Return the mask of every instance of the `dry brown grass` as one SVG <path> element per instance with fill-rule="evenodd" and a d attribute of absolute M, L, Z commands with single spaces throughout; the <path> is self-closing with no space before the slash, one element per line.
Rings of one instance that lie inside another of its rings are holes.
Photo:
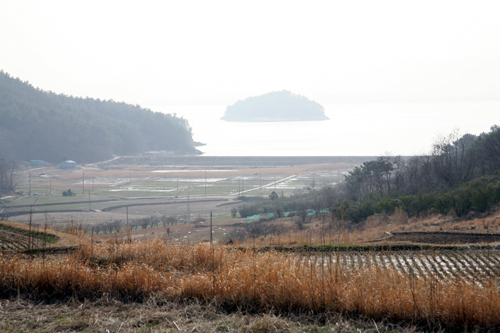
<path fill-rule="evenodd" d="M 54 304 L 41 304 L 24 300 L 16 301 L 0 300 L 0 332 L 110 332 L 208 332 L 298 332 L 373 332 L 377 330 L 387 332 L 416 332 L 415 328 L 386 324 L 369 320 L 343 318 L 338 314 L 331 313 L 317 316 L 306 314 L 298 316 L 282 316 L 269 313 L 250 314 L 236 311 L 228 312 L 221 311 L 216 305 L 193 301 L 189 302 L 165 302 L 157 301 L 153 298 L 143 303 L 124 303 L 108 297 L 104 297 L 94 302 L 73 300 L 64 303 L 58 302 Z"/>
<path fill-rule="evenodd" d="M 482 327 L 500 327 L 500 292 L 494 280 L 480 286 L 457 279 L 445 282 L 432 278 L 422 279 L 412 275 L 402 275 L 395 270 L 378 268 L 373 266 L 353 267 L 328 260 L 328 255 L 304 256 L 274 252 L 258 253 L 249 248 L 245 251 L 231 249 L 221 246 L 211 247 L 205 244 L 175 246 L 156 239 L 143 243 L 122 243 L 110 241 L 104 244 L 85 246 L 72 256 L 48 260 L 34 259 L 0 255 L 0 290 L 4 298 L 24 295 L 37 299 L 97 299 L 109 294 L 116 299 L 142 301 L 151 297 L 170 300 L 195 299 L 214 303 L 225 308 L 237 308 L 255 311 L 302 312 L 318 312 L 329 311 L 347 314 L 360 314 L 376 320 L 386 318 L 393 320 L 459 327 L 463 325 L 478 325 Z"/>

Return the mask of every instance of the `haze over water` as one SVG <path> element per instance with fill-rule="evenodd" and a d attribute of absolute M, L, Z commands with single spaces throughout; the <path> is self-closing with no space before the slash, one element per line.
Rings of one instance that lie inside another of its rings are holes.
<path fill-rule="evenodd" d="M 193 129 L 194 139 L 207 145 L 198 148 L 207 156 L 371 156 L 389 154 L 396 155 L 409 155 L 429 153 L 433 143 L 441 136 L 446 136 L 456 129 L 462 134 L 469 133 L 477 135 L 488 131 L 493 124 L 500 124 L 500 101 L 457 101 L 451 102 L 378 103 L 349 103 L 324 105 L 326 115 L 331 119 L 326 121 L 290 122 L 228 122 L 221 119 L 227 106 L 201 105 L 175 105 L 151 106 L 151 110 L 178 114 L 187 119 Z"/>
<path fill-rule="evenodd" d="M 79 2 L 59 0 L 34 1 L 11 1 L 3 0 L 0 13 L 1 69 L 42 89 L 70 95 L 118 101 L 185 116 L 193 127 L 194 139 L 207 144 L 198 148 L 207 155 L 349 155 L 412 154 L 427 153 L 438 135 L 447 135 L 457 127 L 464 133 L 479 134 L 499 122 L 500 108 L 500 0 L 490 0 L 471 2 L 445 1 L 323 1 L 297 2 L 281 0 L 242 2 L 225 0 L 203 1 L 158 1 L 137 3 L 112 0 Z M 230 123 L 220 120 L 228 104 L 250 97 L 282 90 L 302 95 L 323 105 L 330 120 L 321 122 L 264 123 Z"/>

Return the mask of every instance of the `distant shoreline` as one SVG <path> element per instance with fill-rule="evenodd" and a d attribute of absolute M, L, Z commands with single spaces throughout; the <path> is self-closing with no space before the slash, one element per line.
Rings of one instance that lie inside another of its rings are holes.
<path fill-rule="evenodd" d="M 290 122 L 311 121 L 324 121 L 329 120 L 331 119 L 325 116 L 325 118 L 321 119 L 280 119 L 264 118 L 260 118 L 240 119 L 226 119 L 223 117 L 220 119 L 222 120 L 230 122 Z"/>
<path fill-rule="evenodd" d="M 237 166 L 260 167 L 273 167 L 312 164 L 343 163 L 349 163 L 353 165 L 361 164 L 366 161 L 375 160 L 378 156 L 218 156 L 196 155 L 172 155 L 168 156 L 155 156 L 155 160 L 158 165 L 187 166 Z M 151 156 L 123 156 L 117 159 L 103 163 L 97 163 L 101 168 L 106 165 L 125 164 L 143 164 L 147 163 L 151 160 Z"/>

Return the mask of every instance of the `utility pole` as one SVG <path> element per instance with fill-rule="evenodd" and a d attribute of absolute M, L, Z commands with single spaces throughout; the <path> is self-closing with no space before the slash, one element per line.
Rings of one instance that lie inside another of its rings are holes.
<path fill-rule="evenodd" d="M 0 201 L 2 196 L 2 191 L 3 175 L 3 158 L 1 158 L 0 161 L 0 169 L 1 167 L 0 174 Z"/>
<path fill-rule="evenodd" d="M 207 170 L 205 170 L 205 196 L 206 198 L 207 186 Z"/>
<path fill-rule="evenodd" d="M 129 225 L 128 212 L 128 204 L 126 207 L 126 219 L 127 227 Z"/>
<path fill-rule="evenodd" d="M 88 191 L 89 201 L 89 211 L 91 211 L 91 207 L 90 194 L 90 190 Z"/>
<path fill-rule="evenodd" d="M 212 210 L 210 213 L 210 243 L 212 246 L 213 241 L 212 226 Z"/>
<path fill-rule="evenodd" d="M 29 196 L 31 196 L 31 173 L 29 170 Z"/>
<path fill-rule="evenodd" d="M 177 193 L 176 197 L 180 196 L 179 195 L 179 181 L 177 178 Z"/>
<path fill-rule="evenodd" d="M 190 192 L 189 194 L 190 189 L 188 187 L 187 202 L 187 219 L 188 221 L 186 222 L 190 223 Z"/>
<path fill-rule="evenodd" d="M 84 176 L 84 172 L 82 169 L 82 192 L 84 196 L 84 184 L 85 180 Z"/>

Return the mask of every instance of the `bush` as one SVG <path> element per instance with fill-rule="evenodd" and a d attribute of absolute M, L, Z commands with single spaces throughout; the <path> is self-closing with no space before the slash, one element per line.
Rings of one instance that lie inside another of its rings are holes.
<path fill-rule="evenodd" d="M 245 218 L 249 216 L 254 216 L 252 215 L 260 214 L 258 206 L 254 205 L 250 206 L 251 205 L 244 205 L 240 206 L 238 210 L 241 217 Z"/>

